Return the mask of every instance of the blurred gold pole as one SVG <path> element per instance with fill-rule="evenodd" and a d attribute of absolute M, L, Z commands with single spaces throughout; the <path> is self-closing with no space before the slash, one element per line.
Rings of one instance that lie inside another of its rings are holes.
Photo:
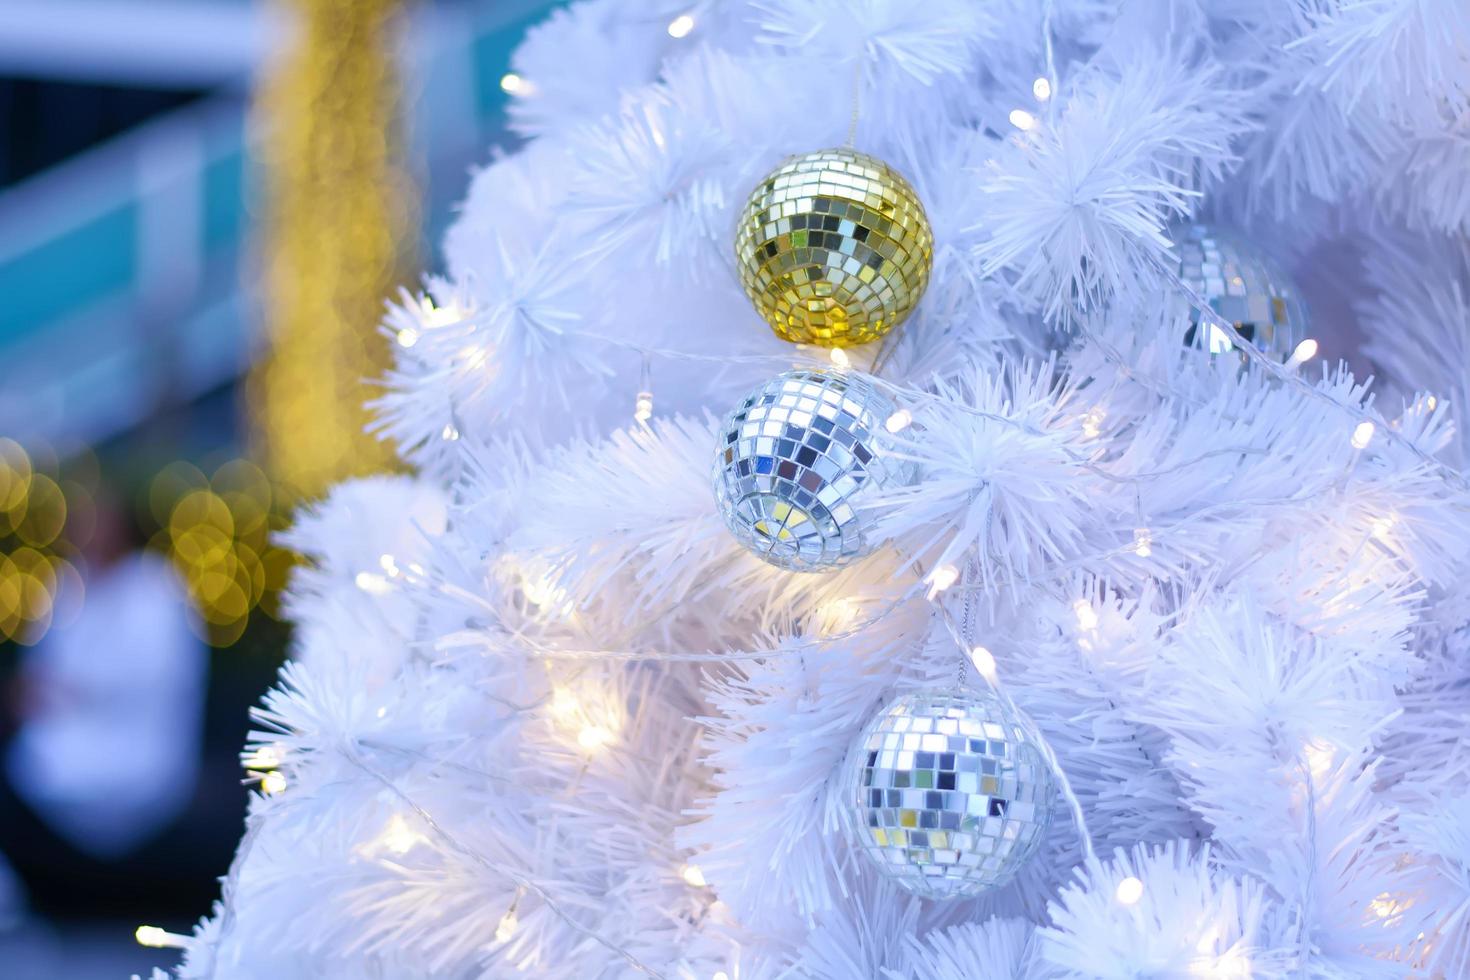
<path fill-rule="evenodd" d="M 391 467 L 392 449 L 363 432 L 368 416 L 362 404 L 373 393 L 365 381 L 379 376 L 390 361 L 386 340 L 376 331 L 383 303 L 411 247 L 416 208 L 415 192 L 402 166 L 393 42 L 400 0 L 282 0 L 294 20 L 293 46 L 260 88 L 255 105 L 266 194 L 263 301 L 271 348 L 253 371 L 248 386 L 256 454 L 275 481 L 297 499 L 317 496 L 341 478 Z"/>

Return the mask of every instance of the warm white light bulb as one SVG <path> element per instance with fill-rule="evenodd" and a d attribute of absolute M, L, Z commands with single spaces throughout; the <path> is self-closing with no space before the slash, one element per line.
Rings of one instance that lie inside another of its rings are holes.
<path fill-rule="evenodd" d="M 246 758 L 245 767 L 250 769 L 263 770 L 276 768 L 281 762 L 281 753 L 275 746 L 259 746 Z"/>
<path fill-rule="evenodd" d="M 135 939 L 141 945 L 154 948 L 183 948 L 187 942 L 188 937 L 171 933 L 159 927 L 150 925 L 140 925 L 135 931 Z"/>
<path fill-rule="evenodd" d="M 678 15 L 667 25 L 667 31 L 670 36 L 676 39 L 682 39 L 692 32 L 696 22 L 693 17 L 687 13 Z"/>
<path fill-rule="evenodd" d="M 1037 100 L 1043 102 L 1047 101 L 1051 97 L 1052 91 L 1050 82 L 1048 78 L 1043 76 L 1035 79 L 1032 87 L 1033 93 Z"/>
<path fill-rule="evenodd" d="M 403 328 L 397 332 L 397 343 L 404 348 L 411 348 L 416 344 L 419 338 L 419 332 L 410 328 Z"/>
<path fill-rule="evenodd" d="M 456 323 L 464 318 L 466 312 L 454 303 L 443 306 L 436 306 L 427 296 L 423 303 L 425 316 L 430 326 L 439 327 Z"/>
<path fill-rule="evenodd" d="M 613 740 L 613 733 L 606 728 L 601 726 L 589 724 L 583 727 L 578 733 L 577 742 L 583 749 L 592 750 L 600 748 Z"/>
<path fill-rule="evenodd" d="M 500 919 L 495 931 L 494 938 L 498 943 L 506 943 L 513 937 L 518 925 L 518 920 L 513 906 Z"/>
<path fill-rule="evenodd" d="M 284 791 L 287 787 L 287 782 L 284 776 L 278 771 L 273 770 L 264 774 L 260 784 L 262 791 L 268 795 L 276 795 Z"/>
<path fill-rule="evenodd" d="M 508 72 L 501 77 L 500 82 L 500 86 L 506 93 L 514 95 L 523 93 L 527 87 L 525 80 L 520 76 L 513 72 Z"/>
<path fill-rule="evenodd" d="M 977 645 L 970 650 L 970 658 L 977 671 L 988 680 L 994 680 L 996 676 L 996 662 L 992 653 L 985 646 Z"/>
<path fill-rule="evenodd" d="M 851 358 L 843 348 L 832 348 L 830 354 L 831 361 L 837 366 L 841 368 L 847 368 L 851 366 Z"/>
<path fill-rule="evenodd" d="M 575 717 L 579 710 L 579 703 L 575 696 L 568 690 L 564 688 L 558 688 L 554 690 L 550 706 L 551 715 L 559 720 L 566 721 Z"/>
<path fill-rule="evenodd" d="M 1309 773 L 1314 780 L 1321 780 L 1330 774 L 1335 764 L 1336 748 L 1331 742 L 1320 738 L 1313 738 L 1304 743 L 1303 752 Z"/>
<path fill-rule="evenodd" d="M 897 433 L 908 427 L 912 422 L 912 415 L 907 409 L 900 409 L 888 417 L 885 423 L 885 428 L 891 433 Z"/>
<path fill-rule="evenodd" d="M 1372 439 L 1376 428 L 1374 423 L 1370 421 L 1362 421 L 1354 428 L 1350 444 L 1356 449 L 1363 449 L 1367 447 Z"/>
<path fill-rule="evenodd" d="M 452 424 L 446 424 L 441 432 L 441 438 L 445 441 L 456 441 L 460 438 L 460 434 L 456 427 Z"/>
<path fill-rule="evenodd" d="M 1106 411 L 1099 406 L 1088 411 L 1082 420 L 1083 435 L 1089 438 L 1096 438 L 1101 434 L 1102 425 L 1106 418 Z"/>
<path fill-rule="evenodd" d="M 1151 534 L 1147 528 L 1140 528 L 1135 529 L 1134 552 L 1138 557 L 1145 558 L 1150 556 L 1152 552 L 1151 545 L 1152 545 Z"/>
<path fill-rule="evenodd" d="M 380 837 L 380 841 L 384 848 L 395 854 L 405 854 L 425 838 L 411 827 L 401 814 L 395 814 L 389 821 Z"/>
<path fill-rule="evenodd" d="M 1381 919 L 1388 919 L 1396 913 L 1399 907 L 1390 893 L 1382 891 L 1370 904 L 1370 909 Z"/>
<path fill-rule="evenodd" d="M 1032 114 L 1021 108 L 1015 108 L 1009 114 L 1009 122 L 1018 129 L 1024 131 L 1028 131 L 1034 128 L 1036 124 L 1036 119 Z"/>
<path fill-rule="evenodd" d="M 383 594 L 389 591 L 390 583 L 380 574 L 364 571 L 358 573 L 354 580 L 357 587 L 361 590 L 370 594 Z"/>
<path fill-rule="evenodd" d="M 653 399 L 652 392 L 641 392 L 636 396 L 634 417 L 636 421 L 645 422 L 649 420 L 653 413 Z"/>
<path fill-rule="evenodd" d="M 1084 599 L 1078 599 L 1072 606 L 1080 627 L 1085 630 L 1094 630 L 1098 625 L 1099 621 L 1097 613 L 1091 604 Z"/>
<path fill-rule="evenodd" d="M 953 565 L 947 563 L 937 567 L 930 573 L 928 597 L 932 600 L 935 596 L 953 586 L 959 577 L 959 569 Z"/>
<path fill-rule="evenodd" d="M 1309 360 L 1317 354 L 1319 345 L 1315 339 L 1311 338 L 1307 338 L 1297 345 L 1292 355 L 1291 360 L 1299 364 Z"/>
<path fill-rule="evenodd" d="M 1140 879 L 1130 876 L 1120 881 L 1115 892 L 1116 900 L 1121 904 L 1130 906 L 1136 904 L 1142 897 L 1144 890 L 1144 885 Z"/>
<path fill-rule="evenodd" d="M 695 888 L 703 888 L 708 885 L 701 869 L 696 865 L 691 863 L 684 866 L 681 872 L 682 877 L 686 883 Z"/>

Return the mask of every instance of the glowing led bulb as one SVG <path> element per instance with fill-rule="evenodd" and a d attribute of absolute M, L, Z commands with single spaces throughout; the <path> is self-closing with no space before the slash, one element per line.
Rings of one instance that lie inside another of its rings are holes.
<path fill-rule="evenodd" d="M 1018 129 L 1024 131 L 1028 131 L 1034 128 L 1036 124 L 1036 119 L 1032 114 L 1021 108 L 1015 108 L 1009 114 L 1009 122 Z"/>
<path fill-rule="evenodd" d="M 287 787 L 287 782 L 284 776 L 278 771 L 273 770 L 264 774 L 260 783 L 262 791 L 267 795 L 276 795 L 284 791 Z"/>
<path fill-rule="evenodd" d="M 1097 613 L 1090 603 L 1083 599 L 1078 599 L 1073 605 L 1073 609 L 1080 627 L 1085 630 L 1095 630 L 1099 622 Z"/>
<path fill-rule="evenodd" d="M 691 863 L 684 866 L 681 872 L 682 879 L 692 887 L 699 888 L 707 887 L 707 883 L 701 869 L 696 865 Z"/>
<path fill-rule="evenodd" d="M 951 564 L 944 564 L 935 568 L 929 575 L 929 585 L 928 598 L 932 599 L 955 584 L 959 576 L 959 571 L 957 567 Z"/>
<path fill-rule="evenodd" d="M 383 847 L 396 854 L 405 854 L 425 838 L 411 827 L 401 814 L 395 814 L 389 821 L 379 839 Z"/>
<path fill-rule="evenodd" d="M 1387 919 L 1391 917 L 1401 908 L 1389 892 L 1382 892 L 1370 904 L 1370 909 L 1381 919 Z"/>
<path fill-rule="evenodd" d="M 1376 427 L 1372 421 L 1362 421 L 1354 428 L 1351 440 L 1352 447 L 1360 450 L 1366 448 L 1372 439 Z"/>
<path fill-rule="evenodd" d="M 1050 82 L 1048 78 L 1043 76 L 1035 79 L 1032 86 L 1033 93 L 1037 100 L 1043 102 L 1047 101 L 1051 97 L 1052 91 Z"/>
<path fill-rule="evenodd" d="M 398 344 L 402 347 L 409 348 L 413 347 L 419 339 L 419 332 L 410 328 L 404 328 L 398 331 L 396 339 Z"/>
<path fill-rule="evenodd" d="M 851 366 L 851 361 L 850 357 L 845 350 L 839 347 L 831 348 L 830 354 L 830 358 L 835 365 L 840 368 L 847 368 Z"/>
<path fill-rule="evenodd" d="M 441 432 L 441 438 L 445 441 L 456 441 L 460 438 L 460 434 L 457 428 L 452 424 L 446 424 Z"/>
<path fill-rule="evenodd" d="M 695 21 L 693 17 L 687 13 L 678 15 L 667 25 L 667 32 L 672 38 L 679 39 L 686 37 L 694 29 Z"/>
<path fill-rule="evenodd" d="M 440 327 L 459 322 L 465 315 L 464 311 L 456 304 L 452 303 L 445 306 L 435 306 L 432 300 L 425 298 L 424 303 L 424 309 L 427 320 L 431 326 Z"/>
<path fill-rule="evenodd" d="M 822 631 L 826 636 L 846 632 L 856 624 L 861 608 L 859 603 L 849 598 L 841 597 L 823 604 L 819 611 L 819 618 L 822 624 Z"/>
<path fill-rule="evenodd" d="M 386 578 L 379 574 L 365 571 L 358 573 L 355 577 L 354 582 L 359 589 L 370 594 L 383 594 L 389 591 L 390 585 Z"/>
<path fill-rule="evenodd" d="M 500 87 L 507 93 L 512 95 L 523 94 L 528 90 L 529 86 L 522 77 L 513 72 L 507 72 L 500 78 Z"/>
<path fill-rule="evenodd" d="M 135 939 L 140 945 L 156 948 L 183 948 L 188 941 L 189 937 L 171 933 L 159 927 L 150 925 L 140 925 L 135 931 Z"/>
<path fill-rule="evenodd" d="M 253 750 L 244 762 L 245 768 L 260 770 L 273 769 L 281 764 L 281 753 L 275 746 L 260 746 Z"/>
<path fill-rule="evenodd" d="M 634 416 L 636 421 L 644 422 L 651 418 L 653 411 L 653 397 L 651 392 L 644 391 L 638 393 L 635 400 L 635 409 Z"/>
<path fill-rule="evenodd" d="M 1299 364 L 1309 360 L 1317 354 L 1319 345 L 1315 339 L 1311 338 L 1307 338 L 1299 343 L 1296 347 L 1291 357 L 1291 361 Z"/>
<path fill-rule="evenodd" d="M 889 416 L 885 423 L 885 428 L 891 433 L 897 433 L 908 427 L 912 422 L 912 415 L 907 409 L 900 409 Z"/>
<path fill-rule="evenodd" d="M 1145 558 L 1150 556 L 1152 552 L 1151 545 L 1152 543 L 1150 531 L 1146 528 L 1136 528 L 1133 551 L 1138 557 Z"/>
<path fill-rule="evenodd" d="M 568 690 L 564 688 L 558 688 L 554 690 L 550 706 L 550 710 L 553 717 L 565 721 L 573 719 L 579 710 L 579 704 L 575 696 Z"/>
<path fill-rule="evenodd" d="M 1324 779 L 1332 770 L 1335 763 L 1336 749 L 1332 743 L 1320 738 L 1315 738 L 1306 742 L 1303 747 L 1303 753 L 1310 774 L 1314 780 Z"/>
<path fill-rule="evenodd" d="M 1093 407 L 1083 418 L 1083 434 L 1088 438 L 1097 438 L 1101 433 L 1101 427 L 1106 417 L 1106 411 L 1100 407 Z"/>
<path fill-rule="evenodd" d="M 1136 904 L 1141 898 L 1145 887 L 1139 878 L 1130 876 L 1120 881 L 1115 892 L 1115 898 L 1121 904 L 1130 906 Z"/>
<path fill-rule="evenodd" d="M 613 733 L 606 728 L 598 725 L 589 724 L 581 728 L 577 737 L 578 745 L 587 750 L 595 750 L 607 744 L 613 740 Z"/>
<path fill-rule="evenodd" d="M 518 925 L 515 907 L 511 906 L 501 918 L 498 923 L 494 935 L 496 942 L 506 943 L 513 937 Z"/>
<path fill-rule="evenodd" d="M 711 980 L 729 980 L 729 974 L 722 970 L 717 972 L 712 976 Z"/>
<path fill-rule="evenodd" d="M 985 646 L 977 645 L 970 650 L 970 658 L 977 671 L 985 678 L 993 681 L 996 676 L 996 663 L 993 655 Z"/>

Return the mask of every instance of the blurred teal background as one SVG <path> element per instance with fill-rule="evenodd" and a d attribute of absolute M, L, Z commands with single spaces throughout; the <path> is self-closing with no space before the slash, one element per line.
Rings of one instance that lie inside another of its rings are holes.
<path fill-rule="evenodd" d="M 35 107 L 25 114 L 16 92 L 1 96 L 8 171 L 22 173 L 31 129 L 67 126 L 66 104 L 82 104 L 86 82 L 105 92 L 131 89 L 143 96 L 134 103 L 187 101 L 0 189 L 0 359 L 6 368 L 0 391 L 0 432 L 25 442 L 41 440 L 61 449 L 107 441 L 158 412 L 231 382 L 251 356 L 250 258 L 254 176 L 247 136 L 248 82 L 286 35 L 284 19 L 266 4 L 214 0 L 9 0 L 0 7 L 0 85 L 29 90 Z M 430 256 L 473 162 L 485 160 L 488 146 L 505 140 L 502 77 L 525 27 L 544 17 L 551 4 L 540 0 L 491 0 L 412 5 L 405 26 L 403 65 L 410 159 L 426 196 L 420 254 Z M 146 34 L 150 17 L 158 26 L 153 69 L 137 51 L 122 52 L 110 78 L 101 44 L 64 38 L 96 8 Z M 175 50 L 199 43 L 188 32 L 167 26 L 177 8 L 218 8 L 189 25 L 200 34 L 237 36 L 231 55 L 185 69 L 164 64 Z M 37 98 L 35 80 L 3 76 L 9 65 L 71 92 Z M 30 36 L 55 39 L 52 63 L 31 43 L 21 59 L 13 50 Z M 78 129 L 99 129 L 95 113 L 78 112 Z"/>

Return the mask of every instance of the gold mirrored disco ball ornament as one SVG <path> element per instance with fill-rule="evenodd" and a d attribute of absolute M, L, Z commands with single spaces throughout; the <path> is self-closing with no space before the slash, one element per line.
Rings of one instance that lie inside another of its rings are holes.
<path fill-rule="evenodd" d="M 1179 276 L 1244 337 L 1264 354 L 1276 361 L 1285 361 L 1308 335 L 1308 315 L 1296 285 L 1265 251 L 1238 234 L 1208 223 L 1187 223 L 1174 226 L 1169 233 L 1175 244 Z M 1193 311 L 1185 343 L 1219 355 L 1231 351 L 1235 345 L 1224 330 L 1207 323 L 1201 325 L 1198 311 Z"/>
<path fill-rule="evenodd" d="M 740 219 L 736 237 L 736 255 L 743 286 L 759 313 L 782 339 L 840 348 L 863 344 L 883 336 L 911 313 L 927 286 L 932 265 L 933 235 L 924 208 L 907 180 L 882 161 L 849 148 L 835 148 L 789 157 L 752 191 Z"/>

